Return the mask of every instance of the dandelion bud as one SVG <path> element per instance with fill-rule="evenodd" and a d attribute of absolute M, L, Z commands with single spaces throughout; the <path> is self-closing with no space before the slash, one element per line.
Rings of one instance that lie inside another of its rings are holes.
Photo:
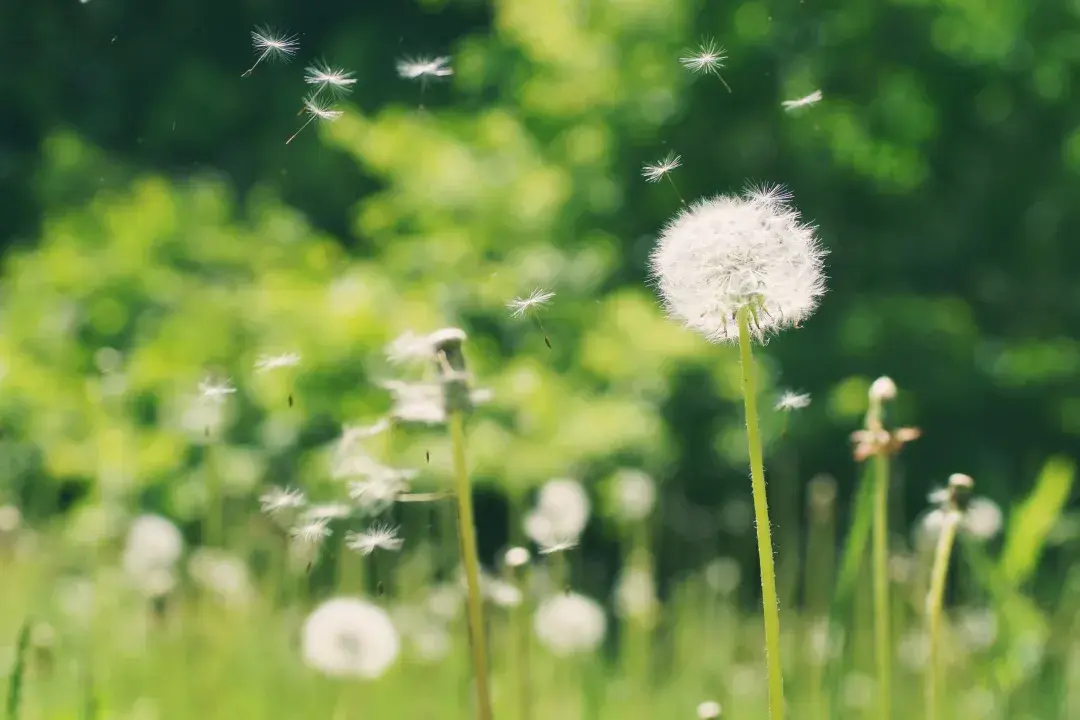
<path fill-rule="evenodd" d="M 878 402 L 887 401 L 895 399 L 897 392 L 897 388 L 893 380 L 886 376 L 881 376 L 871 384 L 869 391 L 869 396 L 872 401 Z"/>
<path fill-rule="evenodd" d="M 721 705 L 715 701 L 707 701 L 699 704 L 697 708 L 697 717 L 701 720 L 714 720 L 720 717 L 722 713 Z"/>
<path fill-rule="evenodd" d="M 735 341 L 737 333 L 729 332 L 729 325 L 739 310 L 752 309 L 755 333 L 760 337 L 799 323 L 811 315 L 826 288 L 822 271 L 824 253 L 812 227 L 802 222 L 797 211 L 789 205 L 791 197 L 780 187 L 752 189 L 739 196 L 722 195 L 691 205 L 671 221 L 663 231 L 650 258 L 651 270 L 667 312 L 713 342 Z"/>
<path fill-rule="evenodd" d="M 462 347 L 466 337 L 465 331 L 455 328 L 447 328 L 432 333 L 429 337 L 429 341 L 435 352 L 436 364 L 441 381 L 446 413 L 468 412 L 473 408 L 468 383 L 468 376 Z"/>

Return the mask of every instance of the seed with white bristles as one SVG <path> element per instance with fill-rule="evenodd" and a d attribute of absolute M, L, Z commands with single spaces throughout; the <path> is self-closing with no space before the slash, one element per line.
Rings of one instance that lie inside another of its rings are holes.
<path fill-rule="evenodd" d="M 658 182 L 675 169 L 681 166 L 681 157 L 673 152 L 669 152 L 663 159 L 656 163 L 652 164 L 647 164 L 643 166 L 642 173 L 647 182 L 653 183 Z"/>
<path fill-rule="evenodd" d="M 279 34 L 267 26 L 261 26 L 251 32 L 253 48 L 259 54 L 253 66 L 242 74 L 243 78 L 249 76 L 263 60 L 287 62 L 299 49 L 298 36 L 286 34 Z"/>

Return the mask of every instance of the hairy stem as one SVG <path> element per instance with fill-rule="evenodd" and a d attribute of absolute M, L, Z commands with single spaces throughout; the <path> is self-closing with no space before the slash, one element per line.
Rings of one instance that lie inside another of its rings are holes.
<path fill-rule="evenodd" d="M 453 412 L 449 419 L 458 510 L 458 532 L 467 588 L 467 607 L 468 627 L 476 704 L 476 717 L 480 720 L 492 720 L 492 709 L 488 681 L 487 652 L 480 585 L 480 565 L 477 548 L 471 490 L 466 460 L 464 422 L 461 412 Z"/>
<path fill-rule="evenodd" d="M 752 489 L 761 576 L 769 697 L 769 720 L 782 720 L 785 711 L 780 649 L 780 626 L 772 543 L 763 462 L 763 452 L 758 419 L 756 375 L 751 346 L 752 339 L 750 326 L 751 306 L 746 306 L 737 312 L 742 379 L 751 469 Z"/>
<path fill-rule="evenodd" d="M 940 632 L 944 593 L 951 555 L 960 514 L 947 509 L 941 528 L 932 569 L 926 609 L 930 649 L 930 654 L 926 672 L 926 720 L 936 720 L 938 707 L 938 685 L 940 666 Z"/>
<path fill-rule="evenodd" d="M 878 717 L 882 720 L 890 720 L 892 707 L 891 690 L 891 632 L 889 599 L 887 531 L 888 524 L 889 457 L 886 453 L 878 453 L 873 458 L 875 485 L 873 528 L 873 579 L 875 647 L 878 678 L 878 694 L 879 710 Z"/>

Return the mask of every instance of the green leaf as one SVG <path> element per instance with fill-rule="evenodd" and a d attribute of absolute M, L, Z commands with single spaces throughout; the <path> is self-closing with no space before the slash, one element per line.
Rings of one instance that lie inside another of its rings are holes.
<path fill-rule="evenodd" d="M 1075 476 L 1075 465 L 1067 459 L 1058 457 L 1047 460 L 1036 482 L 1034 489 L 1013 514 L 1009 524 L 1001 561 L 1001 569 L 1005 579 L 1014 586 L 1022 584 L 1030 578 L 1036 567 L 1046 543 L 1047 536 L 1058 520 L 1071 491 Z"/>

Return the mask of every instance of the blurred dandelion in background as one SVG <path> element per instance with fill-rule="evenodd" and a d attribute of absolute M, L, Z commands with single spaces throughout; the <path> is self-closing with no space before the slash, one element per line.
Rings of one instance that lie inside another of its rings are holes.
<path fill-rule="evenodd" d="M 331 676 L 375 679 L 384 674 L 397 659 L 400 652 L 400 637 L 389 616 L 384 610 L 366 601 L 352 598 L 334 598 L 323 603 L 313 610 L 304 623 L 302 634 L 303 659 L 310 667 Z"/>

